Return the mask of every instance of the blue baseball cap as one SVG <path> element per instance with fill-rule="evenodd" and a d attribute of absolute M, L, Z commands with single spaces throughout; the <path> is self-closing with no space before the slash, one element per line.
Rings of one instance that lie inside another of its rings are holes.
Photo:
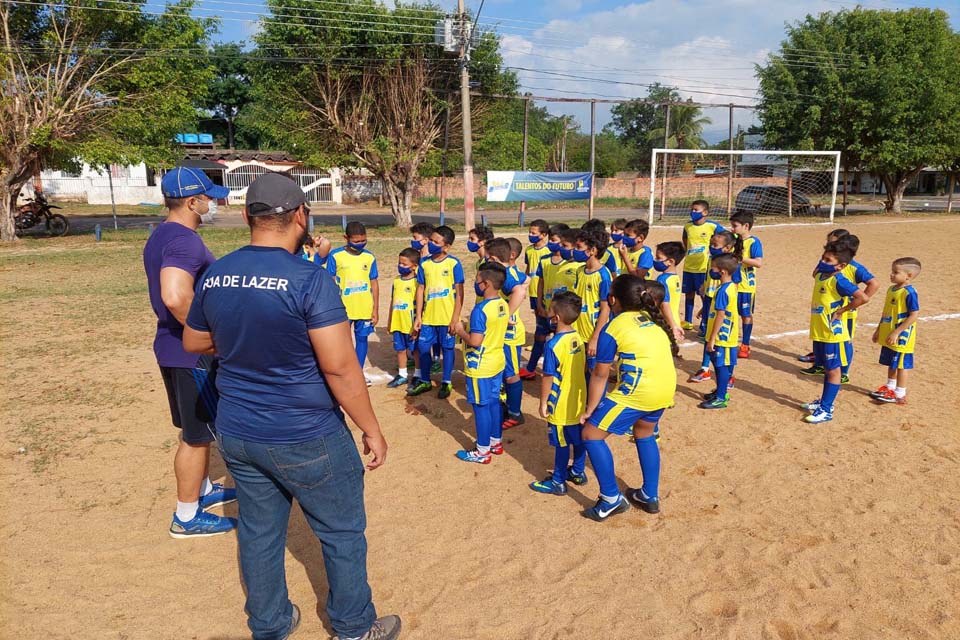
<path fill-rule="evenodd" d="M 186 198 L 202 194 L 216 200 L 228 198 L 230 191 L 227 187 L 215 185 L 205 173 L 199 169 L 179 166 L 174 168 L 163 176 L 161 183 L 161 190 L 164 197 L 175 198 Z"/>

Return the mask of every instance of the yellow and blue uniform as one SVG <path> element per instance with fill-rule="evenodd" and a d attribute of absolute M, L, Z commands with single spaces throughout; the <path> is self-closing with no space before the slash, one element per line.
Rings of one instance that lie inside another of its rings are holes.
<path fill-rule="evenodd" d="M 582 301 L 581 312 L 574 324 L 575 329 L 584 343 L 589 343 L 592 338 L 599 318 L 601 302 L 606 302 L 609 296 L 612 280 L 610 273 L 604 266 L 600 266 L 596 271 L 589 272 L 584 264 L 577 273 L 575 291 Z M 587 363 L 588 368 L 592 369 L 595 363 L 594 358 L 588 358 Z"/>
<path fill-rule="evenodd" d="M 349 320 L 358 326 L 360 321 L 369 321 L 372 317 L 373 308 L 372 281 L 378 279 L 378 272 L 376 258 L 371 252 L 365 249 L 357 253 L 350 252 L 345 246 L 331 251 L 326 261 L 326 269 L 335 279 L 341 291 L 341 295 Z"/>
<path fill-rule="evenodd" d="M 415 275 L 407 278 L 399 277 L 394 279 L 392 287 L 392 304 L 389 321 L 388 328 L 392 335 L 395 352 L 412 351 L 416 342 L 410 337 L 415 318 L 415 302 L 417 283 Z"/>
<path fill-rule="evenodd" d="M 701 223 L 686 222 L 683 229 L 683 238 L 686 248 L 686 255 L 683 261 L 683 269 L 682 290 L 683 294 L 692 293 L 697 293 L 703 285 L 710 263 L 709 247 L 712 236 L 725 229 L 719 223 L 706 219 Z"/>
<path fill-rule="evenodd" d="M 838 272 L 833 274 L 815 274 L 811 304 L 810 337 L 813 342 L 815 358 L 815 365 L 831 370 L 843 366 L 849 359 L 849 354 L 843 343 L 849 343 L 849 333 L 847 323 L 841 319 L 833 320 L 834 313 L 844 305 L 844 299 L 853 295 L 858 287 Z"/>
<path fill-rule="evenodd" d="M 554 294 L 564 291 L 575 291 L 576 275 L 581 265 L 575 262 L 562 260 L 558 263 L 554 263 L 552 257 L 543 258 L 537 268 L 536 275 L 543 281 L 544 299 L 544 305 L 547 309 Z"/>
<path fill-rule="evenodd" d="M 736 366 L 739 335 L 739 327 L 736 304 L 737 296 L 737 285 L 731 281 L 720 285 L 712 299 L 707 322 L 706 334 L 708 338 L 713 335 L 719 310 L 725 313 L 714 345 L 715 349 L 712 356 L 715 365 L 731 367 Z"/>
<path fill-rule="evenodd" d="M 467 379 L 467 397 L 470 404 L 479 406 L 495 402 L 499 404 L 499 396 L 505 362 L 503 348 L 505 335 L 509 318 L 509 307 L 501 298 L 481 299 L 471 312 L 469 323 L 471 333 L 483 334 L 483 341 L 479 347 L 464 345 L 464 373 Z"/>
<path fill-rule="evenodd" d="M 614 278 L 625 272 L 623 259 L 618 248 L 612 244 L 608 246 L 602 259 L 604 265 Z"/>
<path fill-rule="evenodd" d="M 917 331 L 917 324 L 915 323 L 899 334 L 896 344 L 891 347 L 886 344 L 886 340 L 897 327 L 912 313 L 920 310 L 917 292 L 912 285 L 906 285 L 901 287 L 891 286 L 886 293 L 881 319 L 878 328 L 878 343 L 882 345 L 879 362 L 889 368 L 896 369 L 912 369 Z"/>
<path fill-rule="evenodd" d="M 547 401 L 549 438 L 552 446 L 566 446 L 570 444 L 579 444 L 579 418 L 585 408 L 587 397 L 587 388 L 585 375 L 586 357 L 586 346 L 576 331 L 568 331 L 556 335 L 548 341 L 544 354 L 543 375 L 552 377 L 551 389 Z M 571 434 L 568 427 L 576 432 L 575 438 L 570 438 Z"/>
<path fill-rule="evenodd" d="M 676 387 L 676 373 L 670 340 L 664 331 L 643 312 L 627 311 L 617 315 L 600 333 L 597 350 L 596 363 L 616 363 L 617 379 L 614 386 L 591 414 L 588 422 L 599 429 L 618 435 L 627 434 L 638 420 L 657 423 L 665 409 L 673 404 Z"/>
<path fill-rule="evenodd" d="M 456 297 L 456 285 L 464 282 L 463 267 L 457 258 L 448 255 L 438 262 L 430 257 L 421 259 L 417 274 L 417 282 L 424 287 L 422 319 L 422 327 L 419 339 L 420 344 L 439 342 L 443 348 L 453 348 L 454 338 L 448 334 L 448 328 L 453 319 Z"/>
<path fill-rule="evenodd" d="M 529 288 L 530 294 L 530 308 L 535 311 L 536 309 L 536 295 L 539 279 L 537 273 L 541 260 L 551 255 L 550 249 L 545 245 L 539 248 L 532 244 L 525 249 L 524 253 L 525 273 L 530 279 L 530 284 Z"/>
<path fill-rule="evenodd" d="M 520 354 L 526 338 L 525 326 L 519 314 L 519 307 L 516 313 L 511 314 L 505 332 L 503 348 L 505 359 L 504 377 L 508 378 L 518 375 L 520 368 Z M 504 301 L 508 302 L 511 294 L 515 287 L 523 284 L 528 277 L 515 266 L 506 267 L 506 278 L 500 294 Z"/>
<path fill-rule="evenodd" d="M 856 261 L 852 261 L 846 266 L 840 272 L 845 278 L 856 285 L 866 283 L 874 279 L 874 275 L 863 265 Z M 847 326 L 850 340 L 852 341 L 855 337 L 856 322 L 858 317 L 858 309 L 854 309 L 843 313 L 843 319 Z M 846 299 L 843 304 L 847 304 L 850 300 Z"/>
<path fill-rule="evenodd" d="M 627 256 L 630 268 L 635 269 L 646 269 L 649 274 L 653 269 L 653 264 L 654 260 L 653 253 L 650 248 L 644 245 L 638 245 L 632 250 L 628 251 Z M 627 268 L 626 263 L 623 268 Z"/>
<path fill-rule="evenodd" d="M 741 278 L 738 287 L 738 309 L 740 317 L 752 317 L 755 307 L 755 302 L 757 283 L 757 268 L 741 264 L 740 274 Z M 763 258 L 763 249 L 760 240 L 753 235 L 743 240 L 743 258 L 754 259 Z"/>
<path fill-rule="evenodd" d="M 676 325 L 679 326 L 681 321 L 680 312 L 680 304 L 682 296 L 680 277 L 675 273 L 661 273 L 656 276 L 656 280 L 664 287 L 665 293 L 664 301 L 668 303 Z"/>

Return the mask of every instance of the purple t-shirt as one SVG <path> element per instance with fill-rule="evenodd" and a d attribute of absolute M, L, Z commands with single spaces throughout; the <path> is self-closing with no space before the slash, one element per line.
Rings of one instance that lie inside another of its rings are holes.
<path fill-rule="evenodd" d="M 191 274 L 196 282 L 216 259 L 195 231 L 177 222 L 164 222 L 159 225 L 150 236 L 144 248 L 143 260 L 148 283 L 150 303 L 157 317 L 157 328 L 154 343 L 154 350 L 159 367 L 194 368 L 200 356 L 185 351 L 182 342 L 183 326 L 161 301 L 160 270 L 167 267 L 179 268 Z"/>

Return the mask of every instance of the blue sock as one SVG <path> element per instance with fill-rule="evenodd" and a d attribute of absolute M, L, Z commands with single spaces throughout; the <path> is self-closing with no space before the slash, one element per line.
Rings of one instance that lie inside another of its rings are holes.
<path fill-rule="evenodd" d="M 743 331 L 742 344 L 747 346 L 751 345 L 750 344 L 753 328 L 753 323 L 748 324 L 743 324 L 742 327 Z"/>
<path fill-rule="evenodd" d="M 712 298 L 705 296 L 701 296 L 702 310 L 702 313 L 699 326 L 699 330 L 701 334 L 705 334 L 707 325 Z"/>
<path fill-rule="evenodd" d="M 492 427 L 490 420 L 489 404 L 487 405 L 473 405 L 477 435 L 477 446 L 489 447 L 491 435 Z"/>
<path fill-rule="evenodd" d="M 637 451 L 643 478 L 642 492 L 649 498 L 658 498 L 658 494 L 660 467 L 660 453 L 655 436 L 650 436 L 635 441 Z"/>
<path fill-rule="evenodd" d="M 523 388 L 522 381 L 513 382 L 506 382 L 507 404 L 507 409 L 510 414 L 517 415 L 521 414 L 521 405 Z"/>
<path fill-rule="evenodd" d="M 367 336 L 355 336 L 356 342 L 355 349 L 361 368 L 362 369 L 366 360 L 368 351 L 368 340 Z"/>
<path fill-rule="evenodd" d="M 715 360 L 714 365 L 716 374 L 717 390 L 717 398 L 721 400 L 726 400 L 727 391 L 731 375 L 730 366 L 718 364 Z"/>
<path fill-rule="evenodd" d="M 442 351 L 441 345 L 435 342 L 432 346 L 432 354 L 434 359 L 440 359 Z"/>
<path fill-rule="evenodd" d="M 840 388 L 840 384 L 830 384 L 825 377 L 820 403 L 821 407 L 826 410 L 832 412 L 834 404 Z"/>
<path fill-rule="evenodd" d="M 707 350 L 706 345 L 704 345 L 701 366 L 702 369 L 709 369 L 711 362 L 711 355 Z"/>
<path fill-rule="evenodd" d="M 502 409 L 499 401 L 493 401 L 484 406 L 488 413 L 488 419 L 491 425 L 491 436 L 498 439 L 502 438 Z"/>
<path fill-rule="evenodd" d="M 452 380 L 452 374 L 454 366 L 455 352 L 453 347 L 448 348 L 444 347 L 442 350 L 442 355 L 443 359 L 442 364 L 443 367 L 442 372 L 443 375 L 442 380 L 443 383 L 450 383 Z"/>
<path fill-rule="evenodd" d="M 581 445 L 573 445 L 573 457 L 572 472 L 579 475 L 584 473 L 585 469 L 587 452 L 585 446 L 581 444 Z"/>
<path fill-rule="evenodd" d="M 854 353 L 853 345 L 851 341 L 843 342 L 843 347 L 846 357 L 846 364 L 841 366 L 841 375 L 848 375 L 853 359 Z"/>
<path fill-rule="evenodd" d="M 534 371 L 538 365 L 545 348 L 545 341 L 535 340 L 531 350 L 531 354 L 526 367 L 528 371 Z"/>
<path fill-rule="evenodd" d="M 692 323 L 693 316 L 694 310 L 694 302 L 695 298 L 690 296 L 686 296 L 684 302 L 684 318 L 687 323 Z"/>
<path fill-rule="evenodd" d="M 557 483 L 564 483 L 566 479 L 567 466 L 570 458 L 570 446 L 563 446 L 559 447 L 555 447 L 555 459 L 552 480 Z"/>
<path fill-rule="evenodd" d="M 612 497 L 620 495 L 615 476 L 613 457 L 608 445 L 604 440 L 585 440 L 584 445 L 598 480 L 601 495 Z"/>
<path fill-rule="evenodd" d="M 419 358 L 418 364 L 421 372 L 421 380 L 429 382 L 431 378 L 431 369 L 433 361 L 431 353 L 431 345 L 422 342 L 418 342 Z"/>

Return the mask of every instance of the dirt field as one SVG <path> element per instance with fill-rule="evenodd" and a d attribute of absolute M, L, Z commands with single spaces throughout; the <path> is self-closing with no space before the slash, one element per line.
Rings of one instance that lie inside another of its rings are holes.
<path fill-rule="evenodd" d="M 699 361 L 700 345 L 684 347 L 677 402 L 662 421 L 662 514 L 653 517 L 635 510 L 599 525 L 577 515 L 597 498 L 596 480 L 564 497 L 536 495 L 526 487 L 553 465 L 542 420 L 535 419 L 537 383 L 527 383 L 526 425 L 506 433 L 506 454 L 487 467 L 460 463 L 452 454 L 472 442 L 473 427 L 459 377 L 449 402 L 427 395 L 408 403 L 402 392 L 376 386 L 370 391 L 391 448 L 387 466 L 367 475 L 369 569 L 377 610 L 403 616 L 406 638 L 546 639 L 551 638 L 718 638 L 807 639 L 960 638 L 960 401 L 955 386 L 960 373 L 960 290 L 957 280 L 959 218 L 861 220 L 846 226 L 863 240 L 859 258 L 886 286 L 890 260 L 903 255 L 917 255 L 925 266 L 917 282 L 923 316 L 954 315 L 920 323 L 916 369 L 905 407 L 873 405 L 865 394 L 886 379 L 866 326 L 857 335 L 852 381 L 840 394 L 835 421 L 821 426 L 805 425 L 799 404 L 817 397 L 820 380 L 800 377 L 795 355 L 808 349 L 806 333 L 768 339 L 763 336 L 806 329 L 811 273 L 827 226 L 759 228 L 767 256 L 761 272 L 753 359 L 738 365 L 730 409 L 706 413 L 695 408 L 700 394 L 711 389 L 685 382 Z M 139 259 L 144 235 L 96 245 L 88 238 L 36 241 L 0 251 L 0 360 L 5 380 L 0 396 L 0 510 L 0 638 L 219 639 L 247 637 L 235 536 L 176 542 L 166 534 L 175 502 L 172 462 L 176 439 L 152 351 L 153 322 Z M 331 632 L 321 609 L 327 593 L 319 547 L 297 509 L 290 522 L 287 567 L 291 596 L 306 615 L 297 637 L 327 637 Z M 641 479 L 634 448 L 624 439 L 611 441 L 621 484 L 637 487 Z M 388 283 L 401 241 L 371 242 Z M 237 234 L 206 238 L 218 256 L 238 245 Z M 394 361 L 386 341 L 371 348 L 374 365 L 387 368 Z M 879 295 L 862 311 L 861 322 L 876 322 L 883 303 Z M 656 229 L 651 242 L 680 237 L 678 230 Z M 225 468 L 215 455 L 213 475 L 223 477 Z"/>

